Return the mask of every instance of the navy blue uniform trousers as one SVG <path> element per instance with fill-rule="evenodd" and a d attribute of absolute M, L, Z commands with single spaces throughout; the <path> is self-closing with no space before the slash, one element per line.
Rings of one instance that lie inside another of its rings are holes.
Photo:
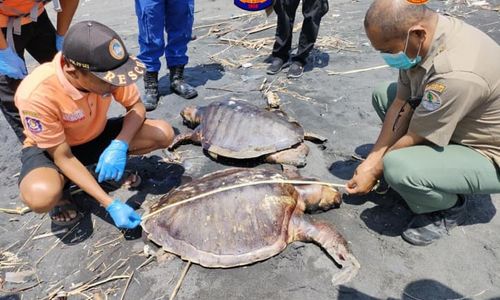
<path fill-rule="evenodd" d="M 135 0 L 136 15 L 138 19 L 140 52 L 138 57 L 146 66 L 148 72 L 158 72 L 161 67 L 160 58 L 165 55 L 168 67 L 183 66 L 188 63 L 187 46 L 191 39 L 194 16 L 194 0 Z M 165 44 L 164 31 L 167 33 L 167 41 Z"/>

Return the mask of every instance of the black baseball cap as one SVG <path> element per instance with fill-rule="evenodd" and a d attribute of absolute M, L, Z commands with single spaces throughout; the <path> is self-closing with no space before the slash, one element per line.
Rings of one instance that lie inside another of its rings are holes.
<path fill-rule="evenodd" d="M 62 52 L 63 56 L 72 64 L 79 68 L 87 70 L 99 78 L 115 86 L 126 86 L 138 80 L 144 73 L 145 69 L 145 65 L 136 58 L 128 54 L 123 42 L 117 33 L 107 26 L 95 21 L 82 21 L 71 26 L 65 37 Z"/>

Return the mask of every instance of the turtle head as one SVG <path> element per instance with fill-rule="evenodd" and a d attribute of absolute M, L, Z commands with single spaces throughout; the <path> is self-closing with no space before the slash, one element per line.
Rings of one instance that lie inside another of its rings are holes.
<path fill-rule="evenodd" d="M 180 113 L 183 119 L 184 124 L 191 128 L 193 128 L 200 124 L 204 110 L 204 108 L 202 107 L 191 106 L 187 106 Z"/>
<path fill-rule="evenodd" d="M 312 213 L 326 211 L 333 208 L 337 208 L 341 205 L 342 201 L 341 194 L 335 188 L 328 186 L 323 186 L 311 184 L 311 185 L 303 187 L 301 191 L 299 187 L 299 193 L 302 192 L 302 195 L 305 199 L 306 203 L 306 207 L 305 212 Z"/>
<path fill-rule="evenodd" d="M 321 198 L 318 204 L 319 208 L 325 211 L 332 208 L 337 208 L 341 206 L 342 200 L 341 193 L 334 188 L 329 186 L 322 186 L 321 193 Z"/>

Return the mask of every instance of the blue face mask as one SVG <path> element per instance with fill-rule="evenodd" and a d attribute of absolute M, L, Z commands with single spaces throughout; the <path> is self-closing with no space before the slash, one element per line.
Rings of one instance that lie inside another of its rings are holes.
<path fill-rule="evenodd" d="M 421 43 L 420 43 L 416 57 L 411 60 L 406 54 L 409 38 L 409 31 L 408 33 L 404 49 L 405 50 L 395 54 L 387 53 L 381 53 L 382 57 L 389 66 L 394 68 L 406 70 L 412 68 L 420 62 L 422 58 L 419 55 L 421 48 Z"/>

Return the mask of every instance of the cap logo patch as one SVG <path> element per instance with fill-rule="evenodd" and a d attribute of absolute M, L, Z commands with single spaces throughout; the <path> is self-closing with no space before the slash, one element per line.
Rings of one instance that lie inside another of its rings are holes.
<path fill-rule="evenodd" d="M 116 59 L 117 60 L 122 60 L 125 56 L 125 51 L 122 45 L 117 39 L 112 39 L 109 45 L 109 51 L 112 57 Z"/>
<path fill-rule="evenodd" d="M 30 117 L 25 117 L 25 122 L 27 127 L 29 131 L 35 134 L 40 133 L 43 129 L 41 122 L 38 119 Z"/>
<path fill-rule="evenodd" d="M 441 100 L 439 95 L 435 92 L 431 90 L 427 90 L 429 91 L 426 91 L 422 100 L 422 106 L 428 111 L 434 111 L 438 109 L 441 105 Z"/>

